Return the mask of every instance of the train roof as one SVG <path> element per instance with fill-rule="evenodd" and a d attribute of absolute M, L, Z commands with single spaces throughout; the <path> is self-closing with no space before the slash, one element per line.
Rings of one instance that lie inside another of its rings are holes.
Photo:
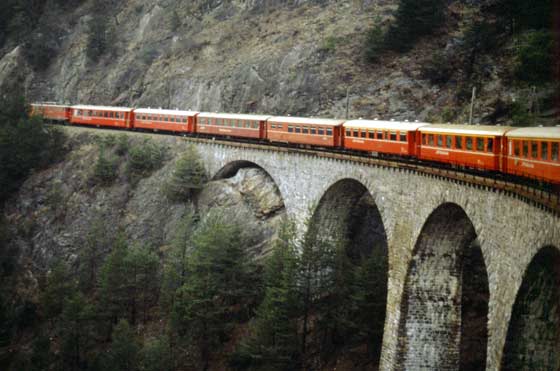
<path fill-rule="evenodd" d="M 510 131 L 506 134 L 507 137 L 516 138 L 521 138 L 544 139 L 560 139 L 560 126 L 556 126 L 554 127 L 531 127 L 514 129 Z"/>
<path fill-rule="evenodd" d="M 141 108 L 134 109 L 135 114 L 136 113 L 147 114 L 159 114 L 170 115 L 189 116 L 193 116 L 199 113 L 198 111 L 183 110 L 161 109 Z"/>
<path fill-rule="evenodd" d="M 393 121 L 373 120 L 361 120 L 353 120 L 347 121 L 342 125 L 346 128 L 354 128 L 377 129 L 383 129 L 405 131 L 414 131 L 421 127 L 428 125 L 428 123 L 412 122 Z"/>
<path fill-rule="evenodd" d="M 107 111 L 126 112 L 130 112 L 134 109 L 133 108 L 121 107 L 103 106 L 83 105 L 74 105 L 76 106 L 71 106 L 72 109 L 87 110 L 94 110 Z"/>
<path fill-rule="evenodd" d="M 297 117 L 285 116 L 284 117 L 278 116 L 270 117 L 268 121 L 270 122 L 274 122 L 292 124 L 300 124 L 315 125 L 334 126 L 338 126 L 344 124 L 344 120 L 331 119 L 315 118 Z"/>
<path fill-rule="evenodd" d="M 40 103 L 31 103 L 31 106 L 45 106 L 54 107 L 67 108 L 71 106 L 69 105 L 61 104 L 49 102 L 42 102 L 44 103 L 38 102 Z"/>
<path fill-rule="evenodd" d="M 430 125 L 424 126 L 418 129 L 420 132 L 427 133 L 442 133 L 470 135 L 497 136 L 503 135 L 508 131 L 512 129 L 512 127 L 506 126 L 478 125 L 463 125 L 441 124 L 437 124 L 435 125 Z"/>
<path fill-rule="evenodd" d="M 242 120 L 246 120 L 265 121 L 271 116 L 267 115 L 245 114 L 237 114 L 221 113 L 203 112 L 198 115 L 199 118 L 212 118 L 225 119 Z"/>

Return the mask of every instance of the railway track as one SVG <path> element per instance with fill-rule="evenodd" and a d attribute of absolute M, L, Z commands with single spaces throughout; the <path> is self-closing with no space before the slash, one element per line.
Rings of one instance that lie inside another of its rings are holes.
<path fill-rule="evenodd" d="M 181 140 L 195 143 L 216 144 L 233 147 L 267 151 L 273 150 L 283 152 L 296 153 L 344 161 L 350 161 L 372 166 L 396 169 L 452 181 L 497 192 L 501 192 L 520 199 L 526 202 L 547 210 L 560 217 L 560 196 L 557 192 L 539 189 L 538 184 L 532 184 L 518 180 L 506 179 L 499 179 L 495 177 L 461 169 L 453 169 L 412 161 L 381 158 L 338 151 L 304 148 L 275 144 L 254 143 L 246 141 L 232 140 L 188 135 L 180 136 Z M 72 125 L 64 128 L 79 128 L 85 130 L 114 132 L 123 130 L 113 130 L 105 128 L 95 128 Z M 136 134 L 167 135 L 177 136 L 177 134 L 161 132 L 141 132 Z M 134 133 L 127 130 L 126 133 Z"/>

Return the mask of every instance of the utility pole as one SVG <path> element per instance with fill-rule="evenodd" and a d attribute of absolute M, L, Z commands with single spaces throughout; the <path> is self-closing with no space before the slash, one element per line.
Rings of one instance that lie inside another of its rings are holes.
<path fill-rule="evenodd" d="M 469 119 L 469 124 L 472 125 L 473 117 L 473 111 L 475 99 L 476 93 L 476 87 L 473 87 L 471 101 Z"/>
<path fill-rule="evenodd" d="M 349 85 L 347 85 L 346 94 L 346 110 L 345 119 L 348 119 L 349 109 Z"/>

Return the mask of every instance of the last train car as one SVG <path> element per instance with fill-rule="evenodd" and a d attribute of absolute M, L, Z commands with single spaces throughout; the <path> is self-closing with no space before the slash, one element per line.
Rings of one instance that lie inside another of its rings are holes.
<path fill-rule="evenodd" d="M 66 105 L 62 105 L 54 103 L 32 103 L 31 106 L 31 115 L 39 116 L 48 121 L 57 122 L 70 122 L 71 110 L 70 106 Z"/>

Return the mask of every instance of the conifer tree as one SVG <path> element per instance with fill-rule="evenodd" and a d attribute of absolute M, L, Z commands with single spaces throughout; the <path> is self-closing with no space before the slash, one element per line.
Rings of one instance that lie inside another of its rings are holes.
<path fill-rule="evenodd" d="M 45 289 L 42 294 L 42 299 L 41 301 L 46 318 L 52 319 L 58 316 L 62 313 L 64 307 L 65 301 L 73 290 L 74 286 L 67 268 L 66 264 L 61 261 L 57 261 L 53 266 L 47 277 L 47 283 Z"/>
<path fill-rule="evenodd" d="M 141 313 L 144 324 L 147 320 L 147 313 L 150 307 L 154 305 L 157 301 L 157 295 L 159 291 L 159 260 L 155 254 L 151 252 L 145 247 L 134 247 L 127 255 L 124 262 L 128 276 L 126 278 L 128 282 L 128 291 L 130 314 L 130 320 L 133 325 L 137 322 L 137 318 Z"/>
<path fill-rule="evenodd" d="M 125 319 L 121 319 L 113 330 L 111 337 L 111 344 L 108 351 L 105 363 L 105 369 L 109 369 L 115 371 L 130 371 L 137 370 L 139 361 L 140 351 L 140 347 L 133 330 Z"/>
<path fill-rule="evenodd" d="M 386 35 L 385 44 L 389 49 L 402 52 L 406 51 L 412 47 L 419 38 L 430 34 L 443 24 L 445 17 L 446 2 L 442 0 L 400 0 L 396 14 L 394 23 L 389 29 Z"/>
<path fill-rule="evenodd" d="M 87 323 L 92 315 L 92 311 L 82 294 L 74 290 L 66 300 L 63 312 L 59 322 L 59 332 L 61 343 L 62 369 L 73 370 L 78 370 L 83 369 L 85 362 L 85 354 L 91 342 L 92 331 Z"/>
<path fill-rule="evenodd" d="M 177 292 L 172 317 L 173 326 L 182 338 L 192 343 L 197 348 L 199 369 L 208 370 L 211 353 L 227 339 L 233 325 L 249 316 L 260 290 L 255 267 L 245 253 L 241 227 L 236 225 L 226 224 L 219 215 L 210 214 L 202 221 L 193 238 L 194 250 L 190 256 L 187 271 L 187 281 Z"/>
<path fill-rule="evenodd" d="M 190 198 L 193 193 L 201 189 L 207 181 L 207 175 L 203 164 L 194 147 L 189 146 L 186 151 L 177 162 L 173 173 L 166 186 L 166 194 L 171 200 L 180 201 L 184 201 Z"/>
<path fill-rule="evenodd" d="M 267 259 L 264 276 L 265 293 L 264 298 L 257 310 L 250 337 L 243 341 L 232 358 L 231 362 L 234 367 L 264 370 L 283 370 L 298 369 L 300 360 L 300 352 L 298 332 L 298 320 L 299 312 L 297 284 L 297 245 L 295 239 L 295 232 L 293 223 L 285 223 L 281 228 L 278 239 L 275 244 L 271 256 Z"/>

